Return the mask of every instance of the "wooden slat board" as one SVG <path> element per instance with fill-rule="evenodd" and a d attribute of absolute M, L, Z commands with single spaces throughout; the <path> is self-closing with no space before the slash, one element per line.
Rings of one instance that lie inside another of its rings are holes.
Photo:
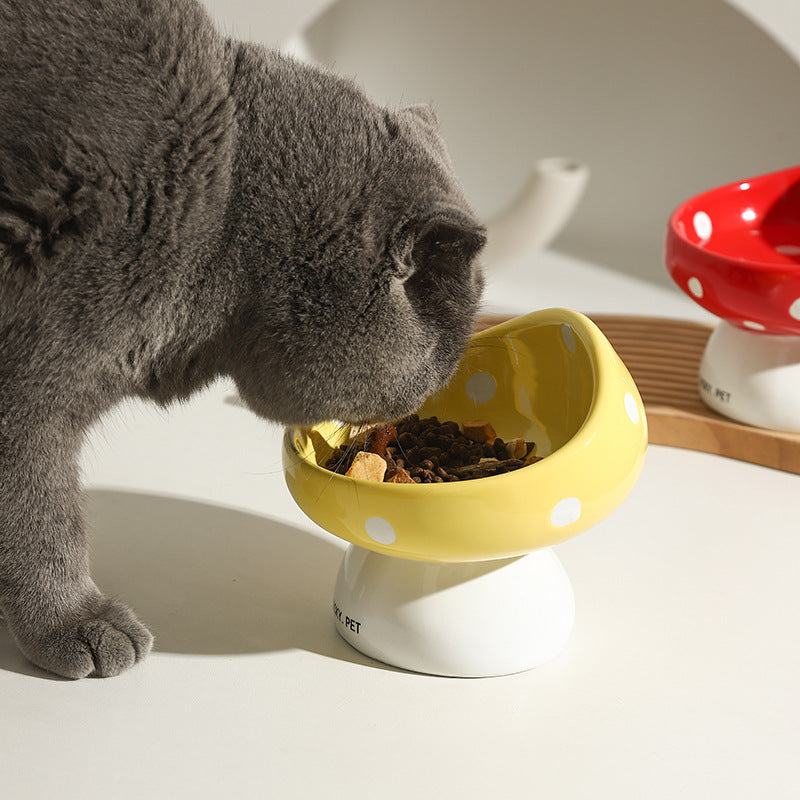
<path fill-rule="evenodd" d="M 620 315 L 589 315 L 609 340 L 629 370 L 638 387 L 645 406 L 651 443 L 702 451 L 800 474 L 800 435 L 755 428 L 722 417 L 704 404 L 698 394 L 697 379 L 700 362 L 713 326 L 688 321 Z M 480 330 L 505 320 L 507 316 L 483 316 L 476 329 Z"/>

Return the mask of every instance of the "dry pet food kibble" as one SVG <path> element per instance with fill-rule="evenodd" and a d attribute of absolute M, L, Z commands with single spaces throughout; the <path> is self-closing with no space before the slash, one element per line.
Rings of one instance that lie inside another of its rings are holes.
<path fill-rule="evenodd" d="M 505 441 L 497 436 L 492 424 L 485 420 L 472 420 L 460 425 L 454 421 L 441 421 L 436 417 L 422 419 L 412 414 L 394 425 L 387 424 L 352 430 L 350 442 L 337 448 L 324 466 L 337 473 L 370 480 L 397 483 L 439 483 L 472 479 L 512 471 L 540 460 L 535 454 L 535 443 L 518 438 Z"/>

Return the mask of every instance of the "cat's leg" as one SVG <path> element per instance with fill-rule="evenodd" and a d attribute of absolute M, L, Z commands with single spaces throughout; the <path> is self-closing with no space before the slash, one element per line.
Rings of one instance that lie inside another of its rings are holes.
<path fill-rule="evenodd" d="M 29 426 L 12 440 L 6 439 L 0 449 L 0 607 L 10 631 L 25 656 L 40 667 L 68 678 L 117 675 L 144 657 L 152 647 L 152 635 L 125 605 L 104 596 L 90 578 L 86 536 L 81 509 L 77 461 L 79 437 L 65 435 L 54 426 Z"/>

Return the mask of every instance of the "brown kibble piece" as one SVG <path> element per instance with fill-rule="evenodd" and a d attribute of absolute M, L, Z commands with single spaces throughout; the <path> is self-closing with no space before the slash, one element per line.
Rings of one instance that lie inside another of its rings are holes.
<path fill-rule="evenodd" d="M 452 471 L 453 473 L 463 480 L 490 476 L 507 472 L 519 468 L 523 465 L 521 461 L 516 459 L 508 459 L 504 461 L 499 461 L 495 459 L 483 459 L 478 463 L 465 466 Z"/>
<path fill-rule="evenodd" d="M 385 481 L 391 483 L 403 483 L 407 484 L 416 482 L 412 478 L 408 471 L 402 468 L 397 470 L 393 476 Z"/>
<path fill-rule="evenodd" d="M 539 461 L 541 457 L 534 455 L 536 444 L 517 437 L 507 442 L 496 434 L 491 424 L 484 420 L 474 420 L 461 426 L 456 421 L 440 421 L 435 417 L 421 419 L 415 414 L 397 422 L 395 427 L 388 423 L 351 429 L 352 440 L 335 448 L 325 465 L 336 473 L 380 482 L 381 466 L 367 455 L 379 457 L 386 463 L 382 481 L 394 483 L 424 483 L 466 480 L 505 473 Z"/>
<path fill-rule="evenodd" d="M 528 452 L 528 445 L 523 438 L 516 438 L 510 440 L 506 443 L 506 447 L 509 458 L 520 459 L 524 459 Z"/>
<path fill-rule="evenodd" d="M 482 443 L 492 441 L 496 438 L 496 433 L 491 423 L 485 420 L 474 420 L 462 423 L 462 431 L 465 436 L 474 441 Z"/>
<path fill-rule="evenodd" d="M 507 446 L 504 440 L 498 436 L 493 440 L 492 445 L 494 456 L 499 460 L 505 460 L 508 456 Z"/>
<path fill-rule="evenodd" d="M 361 451 L 354 456 L 352 464 L 345 474 L 350 477 L 378 482 L 382 482 L 387 468 L 387 463 L 379 454 Z"/>

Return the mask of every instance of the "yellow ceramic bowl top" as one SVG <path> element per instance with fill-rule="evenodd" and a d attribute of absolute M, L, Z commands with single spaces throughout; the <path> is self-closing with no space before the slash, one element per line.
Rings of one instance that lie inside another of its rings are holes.
<path fill-rule="evenodd" d="M 436 484 L 389 484 L 357 480 L 330 472 L 323 467 L 333 449 L 347 438 L 347 428 L 332 422 L 308 428 L 289 428 L 284 438 L 283 457 L 288 488 L 301 509 L 322 528 L 359 546 L 397 557 L 436 562 L 458 562 L 494 559 L 519 555 L 566 540 L 602 520 L 626 498 L 641 470 L 647 443 L 647 425 L 641 398 L 629 373 L 601 331 L 585 316 L 567 309 L 549 309 L 519 317 L 475 335 L 452 381 L 421 408 L 418 414 L 460 421 L 488 419 L 503 439 L 522 437 L 536 442 L 542 461 L 509 473 L 467 481 Z"/>

